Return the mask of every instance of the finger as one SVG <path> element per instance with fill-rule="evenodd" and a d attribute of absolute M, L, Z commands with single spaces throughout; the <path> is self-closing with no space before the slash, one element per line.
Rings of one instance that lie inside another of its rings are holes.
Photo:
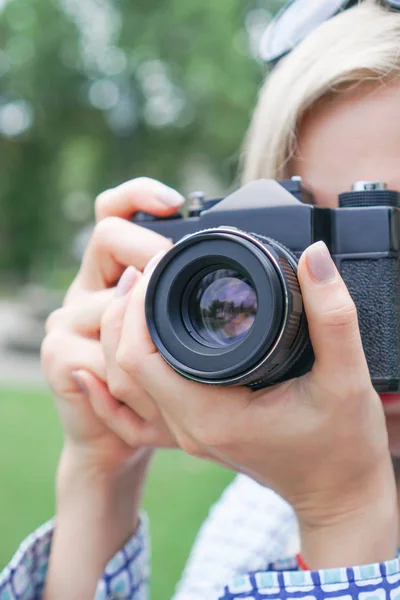
<path fill-rule="evenodd" d="M 129 266 L 122 276 L 112 299 L 104 312 L 101 322 L 101 329 L 100 336 L 107 367 L 108 375 L 112 372 L 117 365 L 116 360 L 116 355 L 120 339 L 124 319 L 133 286 L 138 283 L 142 277 L 140 273 L 135 273 L 135 279 L 129 278 L 129 271 L 133 268 Z"/>
<path fill-rule="evenodd" d="M 300 284 L 309 327 L 309 332 L 315 355 L 315 364 L 313 373 L 323 378 L 326 384 L 336 386 L 341 381 L 347 383 L 357 381 L 369 381 L 369 373 L 362 345 L 358 324 L 356 307 L 342 279 L 331 258 L 326 245 L 322 242 L 318 242 L 307 249 L 302 255 L 298 269 L 298 276 Z"/>
<path fill-rule="evenodd" d="M 126 358 L 130 366 L 136 362 L 141 360 L 141 355 L 154 354 L 157 350 L 149 334 L 147 327 L 145 316 L 145 297 L 149 281 L 153 271 L 160 259 L 164 256 L 165 252 L 159 251 L 151 260 L 147 265 L 139 283 L 138 283 L 125 306 L 125 313 L 121 329 L 120 340 L 117 355 L 117 360 L 122 368 Z"/>
<path fill-rule="evenodd" d="M 117 363 L 116 356 L 120 340 L 122 328 L 127 306 L 129 302 L 131 286 L 126 285 L 123 290 L 124 295 L 115 295 L 108 307 L 103 316 L 101 327 L 101 340 L 107 368 L 107 380 L 109 389 L 112 395 L 119 400 L 124 402 L 140 416 L 147 421 L 153 421 L 161 416 L 159 411 L 151 397 L 138 385 L 136 381 L 127 374 Z M 121 284 L 129 273 L 128 269 L 121 278 Z"/>
<path fill-rule="evenodd" d="M 60 330 L 55 330 L 46 336 L 43 342 L 41 350 L 41 360 L 43 369 L 50 386 L 54 393 L 59 396 L 71 395 L 81 393 L 72 376 L 72 372 L 82 369 L 92 372 L 100 379 L 106 381 L 106 369 L 105 362 L 100 342 L 94 340 L 83 338 L 74 334 Z"/>
<path fill-rule="evenodd" d="M 67 305 L 51 313 L 46 322 L 46 332 L 48 333 L 55 329 L 66 329 L 80 335 L 97 337 L 100 330 L 101 319 L 108 305 L 115 294 L 114 289 L 108 289 L 92 293 L 82 296 L 79 303 Z"/>
<path fill-rule="evenodd" d="M 172 447 L 176 445 L 172 437 L 163 423 L 158 424 L 148 423 L 142 419 L 134 412 L 125 405 L 116 400 L 110 393 L 106 385 L 91 374 L 80 370 L 79 376 L 82 380 L 87 390 L 89 401 L 95 414 L 99 417 L 104 424 L 129 446 L 133 448 L 141 446 Z"/>
<path fill-rule="evenodd" d="M 172 245 L 170 241 L 158 234 L 116 217 L 111 217 L 100 222 L 96 227 L 82 262 L 81 268 L 77 277 L 77 285 L 80 289 L 94 291 L 113 286 L 118 280 L 127 266 L 132 265 L 141 271 L 148 262 L 158 251 L 169 249 Z"/>
<path fill-rule="evenodd" d="M 135 212 L 142 211 L 150 213 L 159 216 L 167 216 L 172 214 L 184 204 L 184 197 L 175 190 L 157 181 L 147 178 L 137 178 L 122 184 L 115 188 L 105 191 L 97 197 L 95 206 L 96 220 L 99 221 L 107 217 L 114 216 L 120 217 L 126 219 L 130 219 Z"/>

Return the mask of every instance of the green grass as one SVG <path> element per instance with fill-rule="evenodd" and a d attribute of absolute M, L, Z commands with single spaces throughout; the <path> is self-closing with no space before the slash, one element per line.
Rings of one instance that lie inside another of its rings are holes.
<path fill-rule="evenodd" d="M 54 478 L 62 436 L 56 413 L 49 394 L 41 391 L 25 391 L 2 388 L 0 392 L 0 473 L 1 477 L 0 498 L 0 568 L 6 564 L 22 540 L 41 523 L 51 517 L 54 511 Z M 216 500 L 223 489 L 232 478 L 231 474 L 217 467 L 176 452 L 164 451 L 156 455 L 146 488 L 144 504 L 150 516 L 152 540 L 152 600 L 166 600 L 171 597 L 200 524 L 206 516 L 211 503 Z"/>

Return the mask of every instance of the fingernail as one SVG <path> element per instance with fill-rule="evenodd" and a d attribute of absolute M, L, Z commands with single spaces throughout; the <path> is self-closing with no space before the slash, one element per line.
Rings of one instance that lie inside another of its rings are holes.
<path fill-rule="evenodd" d="M 137 276 L 137 269 L 133 266 L 129 266 L 124 272 L 119 280 L 117 285 L 115 289 L 115 296 L 120 297 L 125 296 L 132 288 Z"/>
<path fill-rule="evenodd" d="M 185 199 L 180 193 L 173 189 L 167 186 L 162 186 L 156 193 L 156 197 L 162 202 L 168 206 L 175 207 L 179 207 L 183 205 L 185 201 Z"/>
<path fill-rule="evenodd" d="M 166 250 L 161 250 L 152 258 L 146 266 L 143 272 L 144 275 L 147 275 L 151 273 L 157 265 L 161 258 L 166 254 Z"/>
<path fill-rule="evenodd" d="M 88 395 L 88 390 L 84 381 L 82 377 L 81 376 L 79 371 L 73 371 L 71 375 L 72 378 L 77 387 L 78 387 L 83 394 Z"/>
<path fill-rule="evenodd" d="M 324 242 L 320 241 L 310 246 L 306 251 L 306 259 L 309 272 L 313 280 L 317 283 L 327 283 L 336 278 L 336 270 L 328 249 Z"/>

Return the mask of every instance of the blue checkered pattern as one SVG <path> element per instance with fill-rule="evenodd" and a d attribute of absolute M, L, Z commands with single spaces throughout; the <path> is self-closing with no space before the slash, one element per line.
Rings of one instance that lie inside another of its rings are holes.
<path fill-rule="evenodd" d="M 41 598 L 43 590 L 47 569 L 54 524 L 50 521 L 44 525 L 22 543 L 18 551 L 9 564 L 0 575 L 0 600 L 36 600 Z"/>
<path fill-rule="evenodd" d="M 97 587 L 94 600 L 148 600 L 149 560 L 147 544 L 147 519 L 143 516 L 136 534 L 113 558 L 107 565 L 104 574 Z M 40 600 L 43 593 L 54 526 L 54 519 L 45 524 L 34 533 L 22 544 L 9 564 L 0 575 L 0 600 Z"/>
<path fill-rule="evenodd" d="M 119 551 L 107 565 L 103 576 L 98 584 L 94 600 L 148 600 L 149 596 L 148 586 L 149 580 L 149 567 L 150 561 L 148 547 L 148 529 L 146 516 L 142 515 L 141 522 L 135 536 L 130 539 L 123 549 Z"/>
<path fill-rule="evenodd" d="M 310 600 L 400 600 L 400 560 L 397 558 L 384 563 L 368 565 L 350 568 L 343 568 L 315 571 L 298 571 L 294 560 L 285 566 L 293 570 L 277 571 L 281 565 L 277 564 L 268 565 L 270 570 L 237 577 L 231 585 L 226 587 L 223 595 L 217 600 L 237 600 L 241 599 L 254 600 L 292 600 L 296 599 Z"/>

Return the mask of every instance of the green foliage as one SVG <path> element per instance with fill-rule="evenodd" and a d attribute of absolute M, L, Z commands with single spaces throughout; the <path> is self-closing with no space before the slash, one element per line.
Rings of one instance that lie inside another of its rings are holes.
<path fill-rule="evenodd" d="M 280 0 L 182 0 L 134 2 L 130 0 L 16 0 L 0 0 L 0 270 L 12 270 L 25 279 L 40 276 L 69 261 L 69 248 L 72 237 L 91 217 L 93 199 L 99 191 L 131 177 L 145 175 L 161 179 L 171 185 L 185 188 L 188 172 L 203 162 L 222 187 L 231 183 L 236 169 L 241 143 L 265 68 L 251 55 L 251 45 L 279 4 Z"/>
<path fill-rule="evenodd" d="M 45 393 L 2 388 L 0 392 L 0 421 L 2 425 L 0 464 L 2 483 L 0 499 L 0 571 L 8 563 L 19 544 L 29 533 L 54 514 L 54 476 L 62 439 L 61 433 L 50 394 Z M 216 501 L 222 491 L 232 478 L 232 474 L 211 464 L 194 459 L 180 452 L 164 451 L 156 454 L 146 487 L 144 504 L 150 518 L 152 541 L 152 600 L 165 600 L 170 597 L 180 576 L 194 538 L 201 523 L 207 515 L 211 503 Z"/>

